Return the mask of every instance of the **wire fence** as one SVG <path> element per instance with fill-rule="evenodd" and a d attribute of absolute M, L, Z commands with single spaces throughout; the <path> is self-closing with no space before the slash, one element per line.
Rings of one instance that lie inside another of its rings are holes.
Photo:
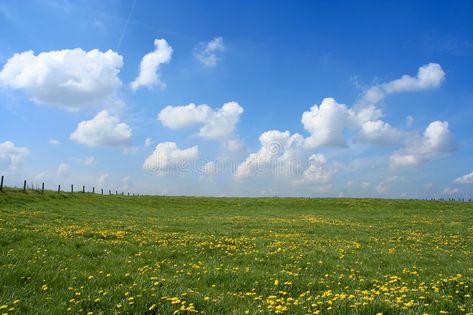
<path fill-rule="evenodd" d="M 65 190 L 64 187 L 59 184 L 56 191 L 58 194 L 63 193 L 90 193 L 104 195 L 139 196 L 141 195 L 138 194 L 116 190 L 112 191 L 111 189 L 105 190 L 102 188 L 96 191 L 95 185 L 94 187 L 93 185 L 91 190 L 86 190 L 86 185 L 78 186 L 78 187 L 73 184 L 70 185 L 70 190 Z M 41 182 L 41 188 L 35 188 L 32 182 L 30 187 L 27 186 L 28 182 L 24 179 L 22 188 L 18 188 L 25 193 L 28 191 L 34 191 L 44 193 L 45 191 L 45 182 Z M 4 192 L 4 187 L 6 188 L 4 175 L 2 175 L 0 179 L 0 192 Z"/>
<path fill-rule="evenodd" d="M 64 190 L 62 186 L 59 184 L 56 191 L 58 194 L 63 193 L 90 193 L 103 195 L 140 196 L 140 194 L 125 192 L 117 190 L 108 189 L 108 191 L 101 188 L 96 191 L 95 186 L 90 187 L 93 189 L 86 191 L 86 185 L 79 186 L 79 190 L 75 190 L 75 187 L 72 183 L 69 190 Z M 448 198 L 436 197 L 430 198 L 410 198 L 407 200 L 420 200 L 441 201 L 464 202 L 473 202 L 473 198 L 462 198 L 458 197 L 454 198 L 452 197 Z M 23 180 L 23 188 L 19 188 L 24 192 L 29 191 L 35 191 L 43 193 L 45 192 L 45 184 L 43 181 L 41 184 L 41 188 L 36 188 L 32 185 L 29 189 L 27 186 L 27 180 Z M 4 192 L 4 176 L 2 175 L 0 179 L 0 192 Z"/>

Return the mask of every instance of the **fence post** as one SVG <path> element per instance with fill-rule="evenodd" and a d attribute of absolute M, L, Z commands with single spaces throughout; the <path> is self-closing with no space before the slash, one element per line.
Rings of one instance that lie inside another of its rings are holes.
<path fill-rule="evenodd" d="M 41 192 L 44 193 L 44 185 L 45 185 L 43 181 L 42 186 Z"/>
<path fill-rule="evenodd" d="M 71 185 L 71 193 L 73 193 L 74 192 L 73 185 L 72 183 Z"/>
<path fill-rule="evenodd" d="M 103 187 L 101 190 L 101 195 L 103 195 Z"/>
<path fill-rule="evenodd" d="M 85 193 L 85 185 L 83 185 L 83 189 L 82 192 Z"/>
<path fill-rule="evenodd" d="M 109 191 L 109 195 L 111 195 L 112 194 L 110 189 Z"/>
<path fill-rule="evenodd" d="M 61 185 L 58 185 L 58 195 L 60 193 L 61 189 Z"/>
<path fill-rule="evenodd" d="M 92 193 L 95 193 L 95 187 L 94 188 L 93 186 Z"/>
<path fill-rule="evenodd" d="M 3 189 L 4 177 L 2 174 L 0 182 L 0 191 L 4 190 Z"/>
<path fill-rule="evenodd" d="M 24 179 L 23 192 L 26 192 L 26 187 L 27 181 L 25 180 Z"/>

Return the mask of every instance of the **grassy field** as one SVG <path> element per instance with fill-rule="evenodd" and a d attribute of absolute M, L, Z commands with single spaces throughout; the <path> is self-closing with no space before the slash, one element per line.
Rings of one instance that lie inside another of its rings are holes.
<path fill-rule="evenodd" d="M 132 314 L 262 314 L 276 313 L 299 314 L 464 314 L 473 311 L 473 204 L 448 202 L 353 199 L 271 199 L 103 196 L 88 194 L 25 193 L 8 190 L 0 195 L 0 314 L 111 314 L 115 313 Z"/>

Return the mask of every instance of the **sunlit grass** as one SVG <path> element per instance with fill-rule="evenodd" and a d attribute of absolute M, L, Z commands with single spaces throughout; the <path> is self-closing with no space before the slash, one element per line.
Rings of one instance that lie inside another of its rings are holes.
<path fill-rule="evenodd" d="M 400 314 L 465 314 L 473 311 L 473 205 L 468 203 L 353 199 L 267 199 L 103 196 L 87 194 L 25 193 L 9 190 L 0 195 L 0 314 L 76 314 L 144 313 L 151 314 L 260 314 L 276 313 L 299 314 Z"/>

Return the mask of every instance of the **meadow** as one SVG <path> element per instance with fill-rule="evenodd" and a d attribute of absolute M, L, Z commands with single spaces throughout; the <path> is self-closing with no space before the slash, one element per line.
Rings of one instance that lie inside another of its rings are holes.
<path fill-rule="evenodd" d="M 86 193 L 26 192 L 8 189 L 0 195 L 0 314 L 309 314 L 473 314 L 473 204 L 456 202 L 361 199 L 231 198 L 129 196 L 104 196 Z"/>

